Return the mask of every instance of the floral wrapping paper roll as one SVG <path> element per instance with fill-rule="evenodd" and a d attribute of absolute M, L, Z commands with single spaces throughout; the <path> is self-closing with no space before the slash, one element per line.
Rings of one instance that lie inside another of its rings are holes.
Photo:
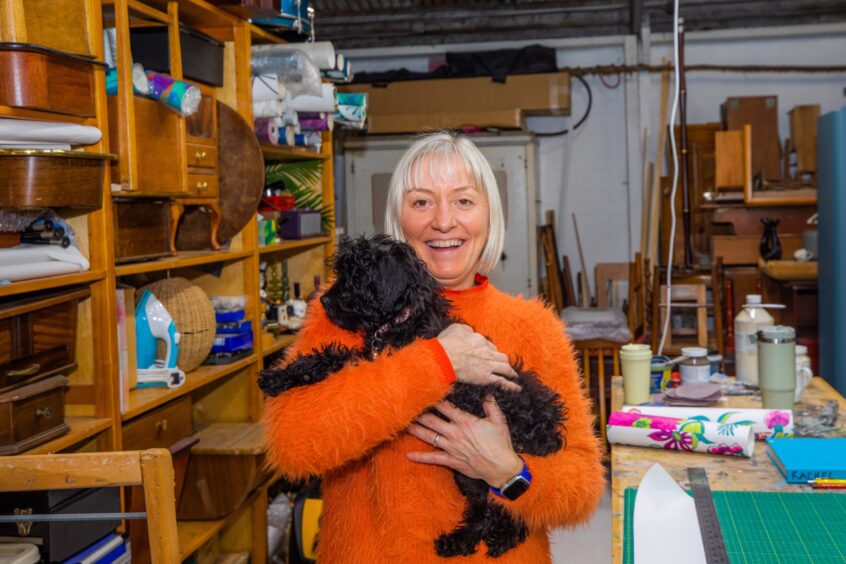
<path fill-rule="evenodd" d="M 756 440 L 764 440 L 771 438 L 788 438 L 793 436 L 793 414 L 791 410 L 760 409 L 744 408 L 704 408 L 682 407 L 638 406 L 623 406 L 622 411 L 627 412 L 646 413 L 656 416 L 687 419 L 716 423 L 721 426 L 724 432 L 729 432 L 738 426 L 751 426 Z"/>
<path fill-rule="evenodd" d="M 724 425 L 692 419 L 684 419 L 650 415 L 632 412 L 612 412 L 607 428 L 607 436 L 610 443 L 704 453 L 751 457 L 754 451 L 755 441 L 752 428 L 748 425 Z"/>

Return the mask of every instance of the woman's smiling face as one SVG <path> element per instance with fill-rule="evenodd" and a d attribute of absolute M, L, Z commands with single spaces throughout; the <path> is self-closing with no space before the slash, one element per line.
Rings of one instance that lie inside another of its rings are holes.
<path fill-rule="evenodd" d="M 457 156 L 443 157 L 425 157 L 418 161 L 411 171 L 411 177 L 416 180 L 404 195 L 400 217 L 401 226 L 407 242 L 426 265 L 429 271 L 444 288 L 455 290 L 465 289 L 473 286 L 481 254 L 487 242 L 489 218 L 489 207 L 484 193 L 468 175 L 462 159 Z"/>

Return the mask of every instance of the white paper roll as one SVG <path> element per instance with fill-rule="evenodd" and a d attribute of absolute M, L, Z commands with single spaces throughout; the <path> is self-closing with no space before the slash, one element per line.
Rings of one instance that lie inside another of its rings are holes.
<path fill-rule="evenodd" d="M 295 126 L 285 126 L 284 128 L 280 128 L 280 134 L 279 143 L 290 146 L 294 146 L 297 129 Z"/>
<path fill-rule="evenodd" d="M 335 85 L 325 83 L 321 85 L 323 94 L 319 97 L 305 95 L 292 98 L 288 107 L 298 112 L 321 112 L 334 113 L 335 109 Z"/>
<path fill-rule="evenodd" d="M 73 145 L 90 145 L 98 142 L 102 138 L 102 133 L 97 127 L 81 125 L 63 122 L 54 122 L 0 118 L 0 145 L 7 148 L 19 147 L 24 148 L 69 148 Z"/>
<path fill-rule="evenodd" d="M 756 438 L 762 440 L 769 438 L 789 437 L 793 436 L 793 414 L 791 410 L 750 409 L 732 408 L 663 407 L 651 406 L 624 406 L 621 411 L 632 411 L 659 416 L 687 419 L 697 419 L 714 423 L 720 425 L 725 433 L 742 426 L 750 426 Z"/>
<path fill-rule="evenodd" d="M 262 118 L 277 117 L 283 114 L 282 100 L 267 100 L 266 101 L 256 102 L 253 103 L 253 118 Z"/>

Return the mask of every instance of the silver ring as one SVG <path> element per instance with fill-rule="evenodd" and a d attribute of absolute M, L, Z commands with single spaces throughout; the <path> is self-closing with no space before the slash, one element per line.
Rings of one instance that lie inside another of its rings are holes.
<path fill-rule="evenodd" d="M 433 441 L 432 445 L 435 449 L 436 448 L 438 447 L 438 443 L 441 437 L 442 436 L 438 433 L 436 433 L 436 435 Z"/>

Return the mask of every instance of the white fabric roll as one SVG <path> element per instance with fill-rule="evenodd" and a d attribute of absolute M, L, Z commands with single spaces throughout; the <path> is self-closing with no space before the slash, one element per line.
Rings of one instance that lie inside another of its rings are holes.
<path fill-rule="evenodd" d="M 86 271 L 91 267 L 88 261 L 77 248 L 72 246 L 65 249 L 52 245 L 21 245 L 16 247 L 0 250 L 0 280 L 8 280 L 13 281 Z"/>
<path fill-rule="evenodd" d="M 291 146 L 295 146 L 295 137 L 298 129 L 294 126 L 286 126 L 280 129 L 280 136 L 279 143 Z"/>
<path fill-rule="evenodd" d="M 284 88 L 284 84 L 279 81 L 277 74 L 273 73 L 259 75 L 253 76 L 252 85 L 252 99 L 254 103 L 259 102 L 278 100 L 284 99 L 285 95 Z"/>
<path fill-rule="evenodd" d="M 101 131 L 96 127 L 63 122 L 55 122 L 0 118 L 0 146 L 7 148 L 19 147 L 24 148 L 61 148 L 68 149 L 73 145 L 90 145 L 98 142 L 102 136 Z"/>
<path fill-rule="evenodd" d="M 298 112 L 321 112 L 334 113 L 336 105 L 335 98 L 335 85 L 325 83 L 321 85 L 322 89 L 322 93 L 321 97 L 304 95 L 292 98 L 288 107 Z"/>
<path fill-rule="evenodd" d="M 256 102 L 253 103 L 253 118 L 262 118 L 277 117 L 283 114 L 283 105 L 281 100 L 267 100 L 266 101 Z"/>

